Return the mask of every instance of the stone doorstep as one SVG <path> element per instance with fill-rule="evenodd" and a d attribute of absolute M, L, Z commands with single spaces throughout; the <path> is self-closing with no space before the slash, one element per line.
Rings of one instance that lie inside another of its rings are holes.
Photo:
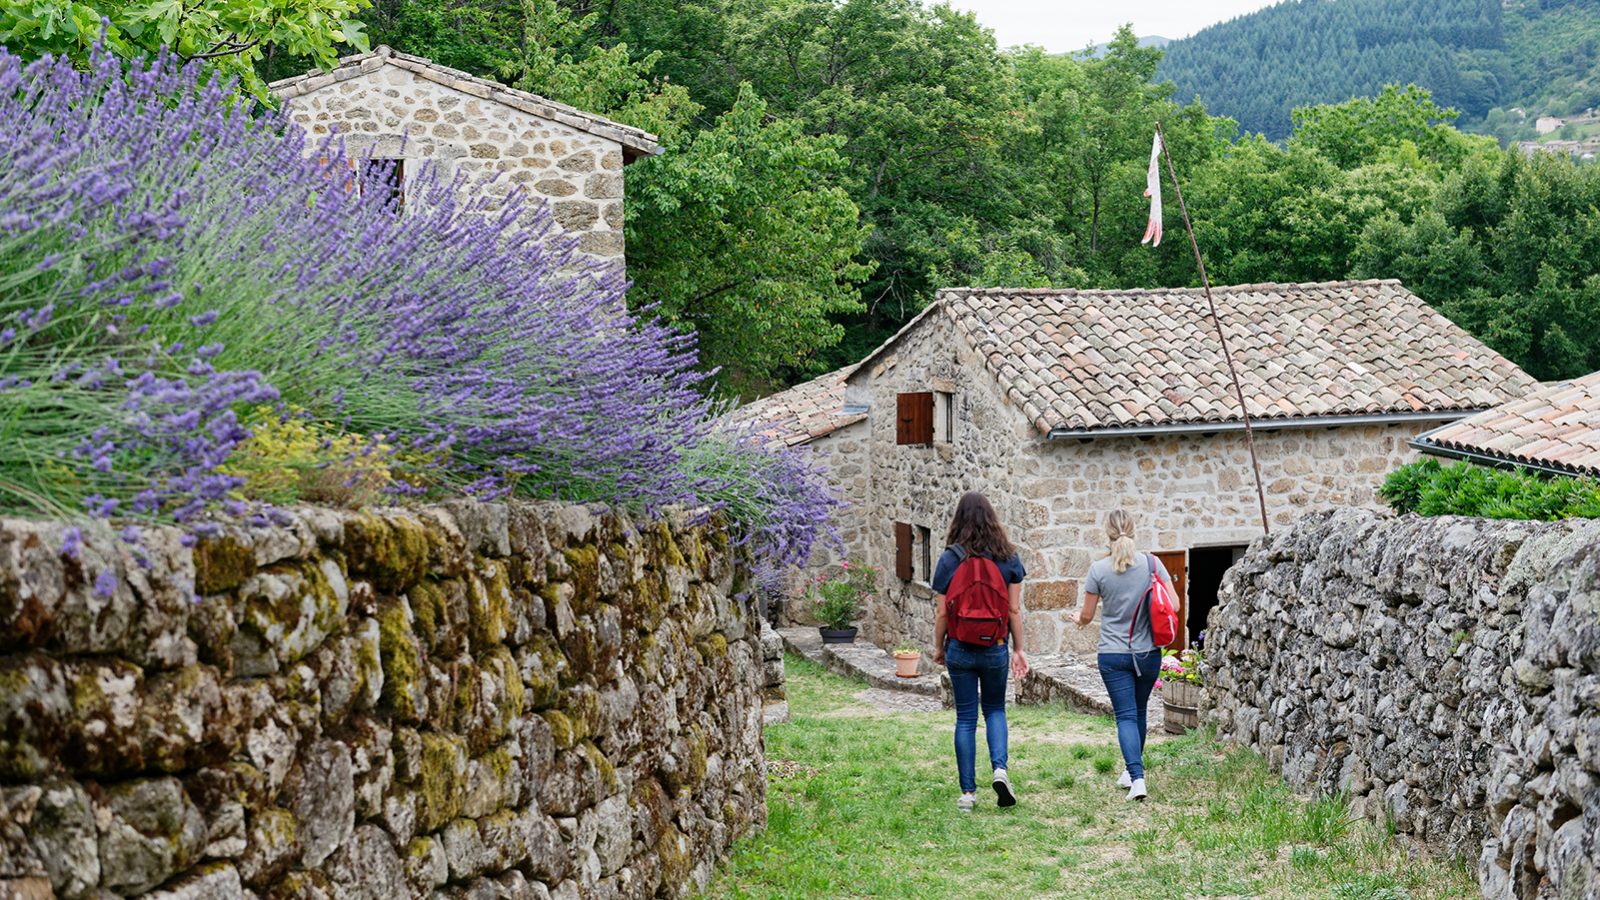
<path fill-rule="evenodd" d="M 1025 705 L 1039 705 L 1060 701 L 1071 709 L 1084 713 L 1111 716 L 1114 712 L 1093 655 L 1042 655 L 1029 658 L 1030 671 L 1018 691 L 1018 702 Z M 1159 691 L 1152 693 L 1147 710 L 1147 727 L 1152 735 L 1160 733 L 1164 723 L 1164 711 Z"/>
<path fill-rule="evenodd" d="M 799 626 L 778 629 L 786 648 L 840 675 L 862 679 L 872 686 L 885 690 L 909 692 L 932 697 L 941 697 L 940 681 L 943 673 L 926 673 L 913 678 L 902 678 L 896 675 L 896 664 L 891 654 L 868 642 L 860 641 L 850 644 L 823 644 L 816 627 Z"/>

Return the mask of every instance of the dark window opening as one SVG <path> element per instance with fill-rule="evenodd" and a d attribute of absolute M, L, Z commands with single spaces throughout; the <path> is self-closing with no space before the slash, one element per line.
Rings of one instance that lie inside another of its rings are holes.
<path fill-rule="evenodd" d="M 1227 569 L 1243 555 L 1246 549 L 1245 545 L 1193 548 L 1189 551 L 1188 568 L 1188 607 L 1186 624 L 1191 646 L 1203 647 L 1200 637 L 1205 629 L 1208 616 L 1217 603 L 1219 589 Z"/>
<path fill-rule="evenodd" d="M 913 581 L 913 545 L 914 537 L 911 524 L 896 522 L 894 526 L 895 546 L 895 564 L 896 576 L 903 581 Z"/>
<path fill-rule="evenodd" d="M 386 207 L 399 211 L 403 210 L 405 199 L 404 193 L 405 163 L 403 159 L 373 158 L 362 161 L 362 183 L 366 190 L 378 191 L 380 200 Z"/>
<path fill-rule="evenodd" d="M 917 538 L 920 545 L 920 576 L 919 580 L 925 583 L 930 583 L 932 574 L 931 531 L 928 527 L 917 526 Z"/>

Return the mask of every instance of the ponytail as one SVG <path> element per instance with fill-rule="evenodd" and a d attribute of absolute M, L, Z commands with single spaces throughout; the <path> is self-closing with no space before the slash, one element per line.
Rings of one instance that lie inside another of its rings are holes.
<path fill-rule="evenodd" d="M 1133 538 L 1134 532 L 1132 516 L 1124 510 L 1119 509 L 1109 515 L 1106 522 L 1106 530 L 1109 541 L 1112 567 L 1119 574 L 1127 570 L 1134 562 L 1136 550 Z"/>

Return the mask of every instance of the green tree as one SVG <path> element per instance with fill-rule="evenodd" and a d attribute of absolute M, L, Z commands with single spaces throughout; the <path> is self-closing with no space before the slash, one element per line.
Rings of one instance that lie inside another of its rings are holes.
<path fill-rule="evenodd" d="M 335 63 L 342 46 L 363 52 L 368 46 L 363 24 L 354 17 L 368 0 L 101 0 L 0 0 L 0 42 L 26 59 L 48 53 L 85 61 L 91 47 L 104 35 L 105 44 L 121 56 L 153 53 L 166 46 L 184 60 L 203 60 L 230 76 L 238 77 L 243 89 L 265 100 L 265 82 L 254 68 L 269 50 L 292 54 L 327 68 Z"/>
<path fill-rule="evenodd" d="M 860 311 L 859 283 L 870 273 L 870 265 L 854 261 L 870 229 L 858 224 L 858 210 L 838 181 L 846 165 L 838 152 L 841 139 L 805 135 L 794 121 L 770 118 L 765 103 L 747 86 L 714 126 L 660 157 L 634 164 L 638 178 L 630 186 L 627 215 L 629 260 L 636 281 L 629 299 L 698 332 L 703 358 L 724 368 L 726 386 L 747 393 L 771 389 L 780 372 L 813 372 L 815 353 L 838 342 L 843 329 L 829 317 Z"/>

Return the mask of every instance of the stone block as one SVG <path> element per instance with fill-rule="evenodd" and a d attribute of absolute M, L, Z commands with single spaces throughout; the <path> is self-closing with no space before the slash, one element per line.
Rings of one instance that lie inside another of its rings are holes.
<path fill-rule="evenodd" d="M 590 231 L 579 234 L 579 250 L 592 256 L 603 257 L 621 257 L 624 253 L 624 234 L 620 231 Z"/>
<path fill-rule="evenodd" d="M 1076 579 L 1059 579 L 1046 581 L 1030 581 L 1025 584 L 1024 593 L 1024 605 L 1026 609 L 1036 611 L 1050 611 L 1079 608 L 1080 584 Z"/>
<path fill-rule="evenodd" d="M 127 781 L 105 788 L 95 804 L 96 821 L 101 821 L 99 849 L 102 887 L 124 893 L 137 894 L 154 888 L 195 861 L 204 847 L 206 831 L 204 820 L 175 777 Z"/>

